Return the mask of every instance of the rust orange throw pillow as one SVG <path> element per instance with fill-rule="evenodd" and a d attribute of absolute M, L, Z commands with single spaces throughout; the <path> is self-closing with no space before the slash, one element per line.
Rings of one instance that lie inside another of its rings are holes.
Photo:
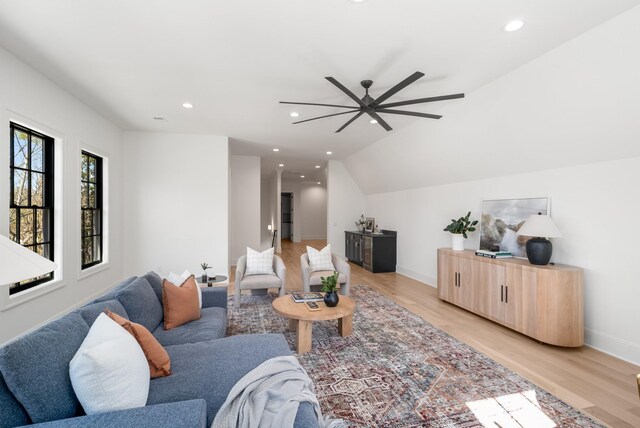
<path fill-rule="evenodd" d="M 107 315 L 131 334 L 139 344 L 148 362 L 150 371 L 150 377 L 154 378 L 171 375 L 170 364 L 170 358 L 167 352 L 149 331 L 144 326 L 130 321 L 106 309 Z"/>
<path fill-rule="evenodd" d="M 167 280 L 163 280 L 163 289 L 162 293 L 163 299 L 164 323 L 164 329 L 169 330 L 191 321 L 200 319 L 200 307 L 197 286 L 194 275 L 190 275 L 181 286 L 177 286 Z"/>

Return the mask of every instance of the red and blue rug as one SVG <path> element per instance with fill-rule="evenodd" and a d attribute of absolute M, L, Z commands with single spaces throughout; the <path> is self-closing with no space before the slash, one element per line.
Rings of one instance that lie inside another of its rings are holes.
<path fill-rule="evenodd" d="M 351 296 L 356 302 L 352 335 L 344 338 L 337 333 L 337 321 L 313 322 L 312 352 L 296 356 L 313 380 L 323 413 L 349 422 L 351 427 L 474 427 L 481 426 L 498 428 L 602 427 L 598 422 L 465 344 L 442 331 L 385 297 L 365 286 L 352 286 Z M 255 333 L 283 333 L 289 342 L 291 349 L 295 349 L 295 333 L 288 331 L 288 321 L 274 312 L 271 307 L 275 294 L 263 296 L 243 295 L 241 309 L 235 309 L 230 299 L 228 335 Z"/>

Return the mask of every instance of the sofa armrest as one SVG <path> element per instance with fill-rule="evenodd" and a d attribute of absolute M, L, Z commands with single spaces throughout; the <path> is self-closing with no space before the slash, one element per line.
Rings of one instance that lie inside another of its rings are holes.
<path fill-rule="evenodd" d="M 201 288 L 202 292 L 202 308 L 215 307 L 219 307 L 227 309 L 228 293 L 228 286 L 212 286 L 214 287 Z"/>
<path fill-rule="evenodd" d="M 308 255 L 305 253 L 300 256 L 301 278 L 302 276 L 303 290 L 306 292 L 310 292 L 310 268 L 309 264 Z"/>
<path fill-rule="evenodd" d="M 280 294 L 281 296 L 285 294 L 286 282 L 286 267 L 282 259 L 278 256 L 274 254 L 273 263 L 274 272 L 281 282 Z"/>
<path fill-rule="evenodd" d="M 48 428 L 78 428 L 95 427 L 144 428 L 173 427 L 205 428 L 207 423 L 206 402 L 201 399 L 153 405 L 137 408 L 89 415 L 41 423 L 29 426 Z"/>
<path fill-rule="evenodd" d="M 345 285 L 340 287 L 340 294 L 348 296 L 350 288 L 350 271 L 351 269 L 349 263 L 342 257 L 332 253 L 332 262 L 336 271 L 344 275 L 346 279 Z"/>

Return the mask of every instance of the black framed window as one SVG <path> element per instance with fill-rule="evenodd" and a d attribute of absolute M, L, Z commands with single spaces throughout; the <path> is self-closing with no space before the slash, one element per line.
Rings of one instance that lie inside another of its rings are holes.
<path fill-rule="evenodd" d="M 93 154 L 83 151 L 81 157 L 81 234 L 82 238 L 81 247 L 81 251 L 82 269 L 88 268 L 102 262 L 102 253 L 103 237 L 102 232 L 103 208 L 103 179 L 102 166 L 103 162 L 102 158 Z"/>
<path fill-rule="evenodd" d="M 16 242 L 53 261 L 54 253 L 54 139 L 31 129 L 11 122 L 10 127 L 10 225 L 10 238 Z M 9 290 L 10 294 L 22 291 L 53 279 L 53 272 L 49 274 L 23 281 L 12 285 Z"/>

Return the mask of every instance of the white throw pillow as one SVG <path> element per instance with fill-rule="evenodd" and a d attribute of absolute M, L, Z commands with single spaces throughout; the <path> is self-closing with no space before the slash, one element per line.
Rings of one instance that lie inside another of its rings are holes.
<path fill-rule="evenodd" d="M 172 272 L 166 277 L 167 281 L 179 287 L 192 275 L 187 269 L 181 274 L 183 275 L 178 275 Z M 202 307 L 202 290 L 198 284 L 197 289 L 200 309 Z M 199 280 L 196 278 L 196 282 Z"/>
<path fill-rule="evenodd" d="M 335 268 L 332 262 L 331 245 L 329 244 L 325 247 L 319 251 L 314 248 L 307 246 L 307 251 L 309 262 L 310 268 L 312 272 L 317 271 L 335 271 Z"/>
<path fill-rule="evenodd" d="M 122 327 L 102 312 L 93 324 L 82 344 L 69 364 L 69 373 L 74 391 L 85 412 L 89 415 L 99 413 L 141 407 L 146 406 L 150 382 L 149 366 L 146 358 L 136 339 Z"/>
<path fill-rule="evenodd" d="M 259 252 L 247 247 L 247 254 L 245 275 L 274 274 L 273 267 L 274 248 L 272 247 L 262 252 Z"/>

